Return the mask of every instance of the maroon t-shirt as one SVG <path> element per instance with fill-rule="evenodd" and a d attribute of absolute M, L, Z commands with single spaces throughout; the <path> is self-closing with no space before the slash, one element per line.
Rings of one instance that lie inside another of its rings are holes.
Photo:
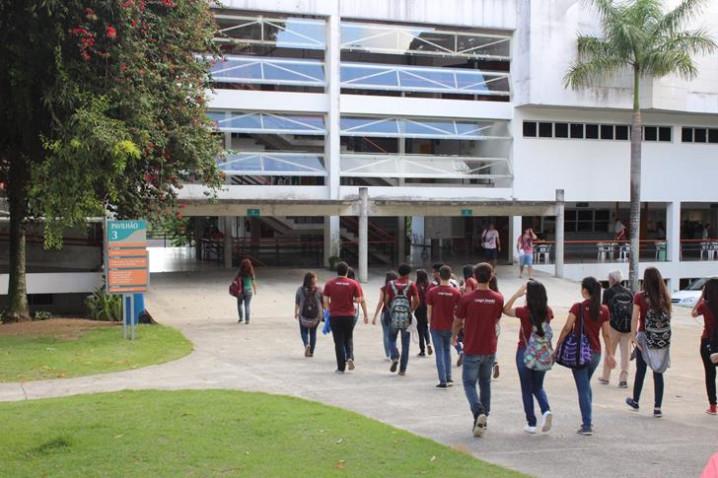
<path fill-rule="evenodd" d="M 412 296 L 417 303 L 419 303 L 419 297 L 418 290 L 415 283 L 412 281 L 409 287 L 408 291 L 405 292 L 406 296 L 411 300 Z M 385 300 L 385 304 L 389 306 L 394 297 L 394 292 L 392 287 L 391 282 L 384 286 Z M 395 281 L 394 281 L 397 292 L 401 293 L 405 289 L 410 281 L 406 278 L 399 278 Z"/>
<path fill-rule="evenodd" d="M 519 338 L 518 347 L 526 347 L 526 341 L 529 340 L 532 332 L 533 325 L 531 321 L 530 312 L 527 306 L 515 308 L 515 316 L 520 319 L 521 327 L 519 331 Z M 549 322 L 553 319 L 553 313 L 550 307 L 547 307 L 545 324 Z"/>
<path fill-rule="evenodd" d="M 476 290 L 463 296 L 459 302 L 455 314 L 457 318 L 464 319 L 464 353 L 468 355 L 486 355 L 495 354 L 497 349 L 496 323 L 501 318 L 504 302 L 503 297 L 500 293 L 489 290 Z"/>
<path fill-rule="evenodd" d="M 324 296 L 330 297 L 329 314 L 333 317 L 355 317 L 355 308 L 354 304 L 356 298 L 362 297 L 363 293 L 361 287 L 357 281 L 344 277 L 337 277 L 328 281 L 324 287 Z"/>
<path fill-rule="evenodd" d="M 584 323 L 584 334 L 588 337 L 592 350 L 597 353 L 601 353 L 600 333 L 603 323 L 609 321 L 609 311 L 607 306 L 601 304 L 598 320 L 592 320 L 590 312 L 590 300 L 586 300 L 581 303 L 576 303 L 571 307 L 570 312 L 572 314 L 577 318 L 571 333 L 576 333 L 576 330 L 579 325 L 579 307 L 583 305 L 584 311 L 583 319 Z"/>
<path fill-rule="evenodd" d="M 451 330 L 454 318 L 454 312 L 457 304 L 461 297 L 460 291 L 453 287 L 446 285 L 440 285 L 431 288 L 427 294 L 427 305 L 432 307 L 431 323 L 430 325 L 432 330 L 439 330 L 444 331 Z"/>
<path fill-rule="evenodd" d="M 713 314 L 711 310 L 703 299 L 701 301 L 697 309 L 698 314 L 704 316 L 704 328 L 700 339 L 709 339 L 711 338 L 716 326 L 716 319 Z"/>

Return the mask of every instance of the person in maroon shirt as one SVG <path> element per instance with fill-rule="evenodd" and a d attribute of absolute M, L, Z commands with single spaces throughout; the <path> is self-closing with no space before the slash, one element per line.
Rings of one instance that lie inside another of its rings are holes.
<path fill-rule="evenodd" d="M 523 404 L 527 422 L 524 431 L 530 434 L 536 433 L 537 427 L 537 419 L 534 412 L 534 396 L 538 403 L 542 414 L 541 432 L 549 432 L 552 426 L 552 416 L 547 395 L 543 386 L 545 371 L 529 369 L 524 362 L 524 357 L 527 345 L 534 330 L 539 336 L 551 339 L 551 330 L 549 323 L 553 318 L 553 312 L 547 304 L 547 296 L 545 287 L 538 281 L 529 280 L 527 284 L 523 285 L 509 300 L 504 307 L 503 311 L 506 316 L 520 318 L 519 338 L 516 356 L 516 363 L 521 386 Z M 525 294 L 526 298 L 526 305 L 514 308 L 514 303 Z"/>
<path fill-rule="evenodd" d="M 386 272 L 384 285 L 381 287 L 376 309 L 372 321 L 372 325 L 376 325 L 377 316 L 381 315 L 381 321 L 383 337 L 383 343 L 386 360 L 390 360 L 391 355 L 390 340 L 390 319 L 388 310 L 385 306 L 385 291 L 388 284 L 398 278 L 398 274 L 393 271 Z"/>
<path fill-rule="evenodd" d="M 584 301 L 573 305 L 570 310 L 569 314 L 556 345 L 556 350 L 559 350 L 560 345 L 569 334 L 576 333 L 581 321 L 583 322 L 583 332 L 588 338 L 592 351 L 592 360 L 588 366 L 572 369 L 573 374 L 576 385 L 582 418 L 582 425 L 577 433 L 587 436 L 592 435 L 592 392 L 590 382 L 591 378 L 601 359 L 601 345 L 599 335 L 602 334 L 607 348 L 606 359 L 610 369 L 615 368 L 615 360 L 611 352 L 610 339 L 609 312 L 607 306 L 601 304 L 601 284 L 593 277 L 586 277 L 581 284 L 581 291 Z"/>
<path fill-rule="evenodd" d="M 337 266 L 337 277 L 328 281 L 323 288 L 324 308 L 329 310 L 331 328 L 334 341 L 338 373 L 344 373 L 347 366 L 351 371 L 354 367 L 353 361 L 350 357 L 353 353 L 353 331 L 355 311 L 355 303 L 361 303 L 363 292 L 358 282 L 347 277 L 349 266 L 344 262 L 339 262 Z M 364 322 L 368 324 L 368 316 L 364 307 Z"/>
<path fill-rule="evenodd" d="M 455 343 L 460 330 L 464 329 L 464 355 L 462 377 L 465 393 L 473 415 L 473 434 L 477 437 L 482 436 L 485 431 L 490 410 L 491 390 L 491 377 L 497 346 L 496 324 L 501 317 L 504 303 L 503 297 L 500 293 L 492 291 L 488 286 L 494 270 L 489 263 L 481 263 L 476 266 L 474 275 L 478 283 L 478 289 L 463 296 L 457 306 L 452 331 L 452 338 Z M 479 396 L 476 388 L 477 380 L 479 385 Z"/>
<path fill-rule="evenodd" d="M 451 359 L 451 339 L 455 308 L 461 296 L 458 289 L 449 284 L 452 272 L 449 266 L 444 265 L 440 269 L 440 285 L 431 288 L 427 294 L 428 316 L 432 338 L 436 351 L 435 358 L 439 381 L 437 388 L 446 388 L 453 383 L 451 371 L 452 366 Z"/>
<path fill-rule="evenodd" d="M 709 407 L 705 412 L 711 415 L 718 415 L 718 410 L 716 396 L 716 366 L 711 359 L 711 354 L 718 353 L 718 323 L 715 322 L 718 317 L 718 278 L 712 278 L 706 282 L 701 299 L 694 307 L 691 314 L 695 318 L 702 315 L 704 320 L 704 326 L 700 343 L 700 355 L 703 363 L 705 375 L 705 382 L 709 403 Z"/>
<path fill-rule="evenodd" d="M 418 290 L 415 284 L 409 280 L 409 276 L 411 269 L 409 265 L 405 264 L 401 264 L 398 269 L 399 278 L 389 283 L 385 286 L 385 298 L 384 303 L 385 307 L 391 311 L 391 305 L 395 295 L 394 288 L 398 294 L 405 294 L 410 300 L 412 315 L 419 306 L 420 302 Z M 391 373 L 396 372 L 398 365 L 399 369 L 399 375 L 405 375 L 408 364 L 410 340 L 410 334 L 409 330 L 396 330 L 390 327 L 390 346 L 392 363 L 390 367 Z M 401 336 L 402 350 L 400 355 L 396 344 L 400 333 Z"/>

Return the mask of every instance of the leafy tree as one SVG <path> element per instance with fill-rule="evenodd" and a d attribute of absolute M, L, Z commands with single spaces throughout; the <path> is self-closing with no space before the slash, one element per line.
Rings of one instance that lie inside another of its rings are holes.
<path fill-rule="evenodd" d="M 208 0 L 0 0 L 0 125 L 0 181 L 6 185 L 10 214 L 10 284 L 6 319 L 19 320 L 28 318 L 25 278 L 25 223 L 43 218 L 46 247 L 60 247 L 63 229 L 109 212 L 121 217 L 161 218 L 173 214 L 175 190 L 184 181 L 199 181 L 216 188 L 221 180 L 214 160 L 220 149 L 206 115 L 205 93 L 209 87 L 209 60 L 197 57 L 196 53 L 216 53 L 212 40 L 216 28 Z"/>
<path fill-rule="evenodd" d="M 639 282 L 638 278 L 641 192 L 640 188 L 642 127 L 639 87 L 641 79 L 652 79 L 674 74 L 690 79 L 698 74 L 692 55 L 715 52 L 716 44 L 703 29 L 685 30 L 686 24 L 698 16 L 706 0 L 684 0 L 674 9 L 664 14 L 663 0 L 632 0 L 619 2 L 614 0 L 591 0 L 601 17 L 603 38 L 579 35 L 577 43 L 578 57 L 565 76 L 565 85 L 574 89 L 578 89 L 596 85 L 603 79 L 627 69 L 633 73 L 633 110 L 631 128 L 630 185 L 630 253 L 629 278 L 633 289 L 637 291 Z"/>

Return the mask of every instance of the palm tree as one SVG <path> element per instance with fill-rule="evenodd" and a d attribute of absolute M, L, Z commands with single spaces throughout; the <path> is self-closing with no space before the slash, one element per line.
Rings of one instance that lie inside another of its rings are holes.
<path fill-rule="evenodd" d="M 596 85 L 602 80 L 619 72 L 630 70 L 633 74 L 633 110 L 631 128 L 630 185 L 630 254 L 629 277 L 633 289 L 638 290 L 639 239 L 640 233 L 640 200 L 642 123 L 639 99 L 640 79 L 654 79 L 670 74 L 675 74 L 691 80 L 698 74 L 691 55 L 711 53 L 718 47 L 704 30 L 684 30 L 685 25 L 699 14 L 706 0 L 684 0 L 672 11 L 664 13 L 662 0 L 590 0 L 600 15 L 603 33 L 602 38 L 579 34 L 577 41 L 577 59 L 571 66 L 564 79 L 565 86 L 575 90 Z"/>

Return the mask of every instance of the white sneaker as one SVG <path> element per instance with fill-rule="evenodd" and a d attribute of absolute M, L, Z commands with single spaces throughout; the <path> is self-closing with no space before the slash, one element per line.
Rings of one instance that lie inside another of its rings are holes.
<path fill-rule="evenodd" d="M 523 430 L 527 433 L 530 434 L 536 434 L 537 429 L 536 428 L 535 426 L 525 425 Z"/>
<path fill-rule="evenodd" d="M 473 432 L 474 437 L 481 437 L 484 433 L 486 429 L 487 423 L 487 416 L 484 414 L 480 414 L 477 418 L 474 425 Z"/>
<path fill-rule="evenodd" d="M 550 431 L 552 427 L 552 415 L 551 411 L 546 411 L 542 416 L 541 427 L 541 431 L 545 433 Z"/>

